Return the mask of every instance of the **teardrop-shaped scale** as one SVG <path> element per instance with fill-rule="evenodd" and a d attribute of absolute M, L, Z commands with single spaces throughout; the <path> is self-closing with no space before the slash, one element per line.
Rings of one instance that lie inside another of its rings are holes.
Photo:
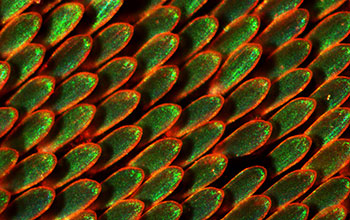
<path fill-rule="evenodd" d="M 8 80 L 3 89 L 2 92 L 7 92 L 14 89 L 20 85 L 25 81 L 39 68 L 43 61 L 46 51 L 45 47 L 39 44 L 34 44 L 30 43 L 20 50 L 14 54 L 13 54 L 5 61 L 9 63 L 11 69 L 11 73 Z"/>
<path fill-rule="evenodd" d="M 305 205 L 300 203 L 293 203 L 282 207 L 270 216 L 267 220 L 306 220 L 308 216 L 309 209 L 308 206 Z"/>
<path fill-rule="evenodd" d="M 26 116 L 38 108 L 47 101 L 54 91 L 55 85 L 55 78 L 48 76 L 38 76 L 33 78 L 27 82 L 21 87 L 17 90 L 15 94 L 11 96 L 9 100 L 7 100 L 5 104 L 12 107 L 16 108 L 18 110 L 20 117 Z"/>
<path fill-rule="evenodd" d="M 148 146 L 135 157 L 131 160 L 129 162 L 127 166 L 140 168 L 143 170 L 146 177 L 166 166 L 170 165 L 180 152 L 182 144 L 181 140 L 174 138 L 165 138 L 157 141 Z"/>
<path fill-rule="evenodd" d="M 329 111 L 325 113 L 316 120 L 304 133 L 310 137 L 311 137 L 313 144 L 317 149 L 337 138 L 346 130 L 350 123 L 350 108 L 336 108 L 335 110 Z"/>
<path fill-rule="evenodd" d="M 10 75 L 11 68 L 9 64 L 10 63 L 8 63 L 4 61 L 0 61 L 0 92 L 1 90 L 4 86 L 8 80 Z"/>
<path fill-rule="evenodd" d="M 0 213 L 2 213 L 7 207 L 11 197 L 11 194 L 5 190 L 0 188 Z M 1 215 L 0 217 L 1 219 Z"/>
<path fill-rule="evenodd" d="M 181 137 L 190 132 L 203 125 L 209 121 L 218 114 L 222 107 L 224 102 L 224 98 L 219 95 L 205 95 L 195 100 L 184 108 L 179 119 L 172 129 L 165 134 L 168 136 Z"/>
<path fill-rule="evenodd" d="M 11 171 L 8 175 L 6 175 L 0 184 L 0 186 L 7 190 L 13 194 L 19 193 L 35 185 L 47 177 L 51 173 L 55 166 L 57 162 L 56 155 L 49 153 L 35 153 L 24 159 L 18 163 L 16 165 Z"/>
<path fill-rule="evenodd" d="M 209 46 L 211 49 L 219 52 L 225 57 L 229 56 L 229 54 L 236 50 L 239 47 L 245 43 L 250 41 L 256 34 L 259 28 L 260 24 L 260 20 L 258 16 L 252 15 L 247 15 L 237 19 L 233 21 L 228 25 L 225 28 L 215 39 Z"/>
<path fill-rule="evenodd" d="M 161 201 L 164 199 L 176 189 L 182 179 L 184 172 L 180 167 L 173 166 L 169 166 L 151 175 L 139 188 L 130 198 L 138 199 L 144 202 L 146 207 L 150 207 L 151 205 Z"/>
<path fill-rule="evenodd" d="M 1 25 L 2 25 L 13 19 L 13 18 L 17 16 L 25 10 L 35 2 L 36 1 L 30 0 L 3 0 L 1 5 L 0 8 L 0 21 Z"/>
<path fill-rule="evenodd" d="M 260 58 L 262 53 L 262 49 L 260 45 L 256 44 L 246 44 L 230 54 L 223 65 L 221 67 L 219 71 L 211 81 L 209 89 L 209 93 L 214 94 L 220 94 L 224 95 L 228 92 L 248 75 L 254 68 L 258 62 Z"/>
<path fill-rule="evenodd" d="M 32 148 L 47 136 L 53 126 L 55 121 L 55 117 L 54 113 L 48 110 L 38 110 L 38 111 L 31 113 L 20 122 L 1 143 L 1 147 L 7 147 L 15 149 L 21 155 L 28 151 Z"/>
<path fill-rule="evenodd" d="M 99 79 L 98 83 L 92 94 L 88 97 L 88 101 L 94 103 L 102 99 L 115 91 L 127 82 L 133 74 L 136 68 L 137 64 L 136 60 L 131 57 L 119 57 L 110 61 L 99 69 L 98 69 L 96 73 Z"/>
<path fill-rule="evenodd" d="M 38 147 L 37 146 L 38 151 L 49 152 L 55 152 L 61 148 L 80 134 L 86 129 L 92 120 L 94 116 L 96 110 L 95 106 L 87 104 L 80 104 L 67 111 L 56 120 L 55 124 L 45 139 L 40 143 Z"/>
<path fill-rule="evenodd" d="M 271 209 L 274 210 L 279 208 L 297 199 L 309 190 L 313 185 L 316 179 L 316 172 L 312 170 L 296 170 L 289 173 L 280 179 L 264 192 L 263 194 L 271 198 Z"/>
<path fill-rule="evenodd" d="M 272 127 L 271 123 L 266 121 L 260 120 L 253 120 L 244 124 L 237 129 L 233 132 L 226 138 L 219 143 L 213 150 L 214 153 L 221 153 L 227 156 L 228 158 L 241 157 L 252 154 L 253 152 L 257 150 L 265 144 L 269 138 L 272 132 Z"/>
<path fill-rule="evenodd" d="M 92 143 L 86 143 L 79 145 L 71 150 L 60 159 L 52 173 L 43 181 L 42 185 L 51 187 L 55 189 L 60 187 L 64 185 L 74 179 L 78 177 L 85 172 L 91 168 L 97 161 L 101 153 L 101 149 L 99 145 Z"/>
<path fill-rule="evenodd" d="M 226 213 L 231 210 L 231 209 L 242 201 L 248 198 L 257 191 L 264 182 L 266 180 L 267 174 L 266 168 L 259 166 L 253 166 L 245 169 L 240 172 L 235 176 L 222 188 L 224 192 L 225 196 L 221 207 L 218 213 Z"/>
<path fill-rule="evenodd" d="M 267 27 L 257 36 L 254 42 L 261 44 L 263 48 L 264 54 L 268 54 L 286 42 L 302 33 L 308 23 L 309 15 L 308 11 L 304 9 L 296 9 L 283 14 L 278 17 Z"/>
<path fill-rule="evenodd" d="M 101 182 L 101 186 L 102 188 L 101 193 L 97 199 L 90 208 L 98 210 L 104 209 L 110 207 L 118 201 L 124 199 L 130 195 L 138 189 L 144 179 L 144 174 L 143 170 L 139 168 L 129 167 L 123 167 L 111 175 Z"/>
<path fill-rule="evenodd" d="M 140 120 L 135 123 L 135 125 L 141 127 L 143 130 L 143 134 L 142 139 L 140 145 L 144 145 L 150 142 L 171 128 L 176 122 L 179 118 L 182 111 L 181 105 L 165 103 L 157 106 L 152 109 L 142 116 Z"/>
<path fill-rule="evenodd" d="M 116 129 L 107 135 L 96 144 L 99 144 L 102 150 L 101 155 L 99 159 L 95 165 L 89 171 L 92 173 L 96 173 L 107 168 L 112 165 L 127 154 L 138 144 L 141 139 L 142 133 L 142 128 L 135 126 L 131 125 L 127 125 Z"/>
<path fill-rule="evenodd" d="M 224 123 L 220 121 L 211 121 L 206 124 L 189 133 L 181 139 L 183 144 L 179 155 L 173 163 L 182 167 L 186 167 L 192 163 L 199 158 L 213 147 L 219 140 L 223 134 L 225 129 Z"/>
<path fill-rule="evenodd" d="M 6 210 L 0 217 L 0 219 L 35 219 L 43 214 L 52 204 L 54 200 L 56 195 L 54 190 L 48 187 L 39 186 L 39 187 L 29 189 L 29 190 L 22 194 L 13 201 L 11 203 Z"/>
<path fill-rule="evenodd" d="M 345 220 L 346 217 L 348 212 L 346 208 L 344 206 L 338 205 L 334 205 L 336 206 L 333 206 L 323 209 L 315 215 L 312 219 L 313 220 Z"/>
<path fill-rule="evenodd" d="M 325 208 L 335 205 L 339 204 L 347 198 L 350 192 L 350 179 L 342 176 L 338 176 L 330 179 L 323 183 L 304 199 L 302 203 L 310 207 L 310 212 L 318 212 Z"/>
<path fill-rule="evenodd" d="M 218 118 L 229 124 L 233 122 L 242 117 L 257 107 L 265 98 L 269 91 L 271 85 L 270 81 L 266 78 L 262 77 L 258 77 L 248 80 L 242 84 L 231 93 L 226 99 L 221 112 L 219 113 Z"/>
<path fill-rule="evenodd" d="M 268 121 L 272 124 L 273 128 L 271 136 L 269 140 L 270 143 L 279 139 L 283 137 L 291 132 L 301 125 L 306 122 L 313 112 L 316 106 L 316 101 L 311 98 L 305 98 L 301 97 L 303 98 L 298 98 L 294 99 L 288 103 L 272 116 L 270 118 Z"/>
<path fill-rule="evenodd" d="M 119 90 L 106 99 L 101 103 L 97 107 L 96 113 L 91 125 L 87 130 L 85 134 L 90 137 L 95 137 L 101 135 L 124 119 L 132 113 L 139 103 L 141 94 L 136 91 L 132 90 Z"/>
<path fill-rule="evenodd" d="M 99 183 L 93 180 L 87 179 L 81 179 L 72 183 L 63 189 L 56 197 L 51 207 L 42 217 L 44 219 L 53 219 L 57 220 L 64 219 L 69 219 L 77 215 L 91 204 L 98 196 L 101 190 L 101 187 Z M 57 209 L 58 206 L 61 209 Z"/>
<path fill-rule="evenodd" d="M 104 63 L 122 50 L 129 42 L 133 35 L 134 27 L 127 23 L 113 23 L 105 28 L 96 35 L 93 39 L 93 43 L 91 52 L 86 60 L 82 66 L 83 69 L 94 69 L 98 67 Z"/>
<path fill-rule="evenodd" d="M 15 53 L 22 48 L 28 44 L 36 35 L 41 27 L 42 19 L 41 15 L 35 12 L 29 12 L 20 15 L 13 19 L 2 28 L 0 32 L 0 57 L 3 59 Z"/>
<path fill-rule="evenodd" d="M 87 35 L 76 35 L 71 37 L 66 40 L 54 51 L 50 57 L 46 62 L 39 70 L 39 74 L 53 76 L 57 82 L 60 82 L 74 71 L 82 64 L 89 54 L 92 47 L 92 38 Z"/>
<path fill-rule="evenodd" d="M 35 40 L 44 46 L 48 49 L 55 46 L 69 34 L 78 24 L 82 18 L 85 10 L 83 5 L 77 2 L 72 2 L 68 3 L 62 4 L 56 8 L 46 17 L 44 21 L 41 30 Z"/>
<path fill-rule="evenodd" d="M 335 141 L 328 144 L 324 146 L 305 163 L 302 169 L 311 169 L 317 172 L 316 182 L 323 182 L 335 174 L 349 163 L 350 159 L 350 140 L 346 139 L 339 139 Z"/>

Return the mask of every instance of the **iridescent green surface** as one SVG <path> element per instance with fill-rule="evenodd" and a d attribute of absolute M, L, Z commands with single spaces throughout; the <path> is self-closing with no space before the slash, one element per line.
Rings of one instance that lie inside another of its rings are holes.
<path fill-rule="evenodd" d="M 45 106 L 49 109 L 53 111 L 54 113 L 59 114 L 73 106 L 78 103 L 82 100 L 89 95 L 96 86 L 98 82 L 98 78 L 97 75 L 85 72 L 81 73 L 78 73 L 72 76 L 63 82 L 56 88 L 54 93 L 48 101 Z"/>
<path fill-rule="evenodd" d="M 304 0 L 265 0 L 258 5 L 254 11 L 254 13 L 258 15 L 261 19 L 262 23 L 269 24 L 274 19 L 280 15 L 286 12 L 298 7 L 303 1 Z"/>
<path fill-rule="evenodd" d="M 214 117 L 215 117 L 222 107 L 224 102 L 224 98 L 219 95 L 206 95 L 199 98 L 191 103 L 183 110 L 179 119 L 175 125 L 173 129 L 166 133 L 168 136 L 181 137 L 186 134 L 203 125 L 209 121 Z"/>
<path fill-rule="evenodd" d="M 181 140 L 173 138 L 165 138 L 155 142 L 147 147 L 128 163 L 128 166 L 141 168 L 144 172 L 145 176 L 148 176 L 160 169 L 170 164 L 176 157 L 179 153 L 181 149 L 182 144 Z"/>
<path fill-rule="evenodd" d="M 65 188 L 57 195 L 54 202 L 49 210 L 43 216 L 43 218 L 55 220 L 65 219 L 69 219 L 70 216 L 73 216 L 88 207 L 98 196 L 101 190 L 100 184 L 93 180 L 87 179 L 80 179 L 71 184 Z M 60 209 L 56 208 L 60 206 Z"/>
<path fill-rule="evenodd" d="M 182 217 L 183 215 L 186 219 L 193 220 L 202 219 L 206 219 L 208 218 L 215 213 L 215 212 L 220 206 L 222 202 L 224 195 L 223 191 L 212 187 L 208 187 L 201 190 L 200 190 L 191 196 L 182 203 L 183 211 Z"/>
<path fill-rule="evenodd" d="M 263 219 L 266 215 L 271 207 L 271 203 L 268 197 L 266 196 L 259 195 L 257 196 L 252 196 L 247 199 L 232 209 L 222 220 L 233 220 L 240 219 L 245 220 L 252 219 L 256 220 Z"/>
<path fill-rule="evenodd" d="M 317 213 L 312 220 L 345 220 L 345 219 L 347 215 L 347 210 L 345 207 L 338 205 L 334 206 L 332 206 L 324 209 Z"/>
<path fill-rule="evenodd" d="M 225 127 L 224 123 L 220 121 L 211 121 L 204 125 L 191 132 L 187 135 L 181 139 L 183 143 L 179 156 L 176 159 L 174 163 L 182 167 L 186 167 L 187 166 L 199 158 L 217 143 L 221 137 L 224 131 Z"/>
<path fill-rule="evenodd" d="M 233 132 L 225 139 L 216 146 L 213 151 L 219 153 L 225 154 L 229 158 L 240 157 L 248 155 L 252 153 L 258 149 L 265 144 L 265 143 L 269 138 L 273 129 L 272 130 L 272 125 L 268 122 L 260 120 L 252 120 L 243 125 Z"/>
<path fill-rule="evenodd" d="M 223 211 L 227 212 L 239 203 L 250 196 L 255 193 L 264 182 L 267 176 L 267 172 L 265 168 L 261 166 L 253 166 L 243 170 L 231 179 L 223 188 L 225 195 L 222 207 Z"/>
<path fill-rule="evenodd" d="M 7 22 L 12 18 L 18 14 L 19 14 L 27 8 L 33 3 L 33 0 L 2 0 L 1 4 L 0 5 L 0 22 L 1 24 L 5 24 Z"/>
<path fill-rule="evenodd" d="M 28 151 L 46 137 L 48 133 L 51 129 L 54 124 L 55 119 L 55 115 L 51 111 L 45 110 L 40 110 L 28 115 L 20 124 L 19 123 L 4 140 L 1 145 L 12 148 L 18 151 L 21 155 Z"/>
<path fill-rule="evenodd" d="M 224 29 L 220 34 L 215 40 L 211 46 L 211 49 L 215 50 L 221 53 L 222 55 L 227 56 L 236 49 L 244 43 L 250 41 L 254 37 L 258 30 L 260 23 L 260 21 L 258 17 L 254 15 L 245 16 L 238 19 L 234 21 L 224 28 Z"/>
<path fill-rule="evenodd" d="M 172 201 L 167 201 L 158 204 L 149 209 L 146 213 L 144 213 L 140 219 L 141 220 L 175 220 L 179 219 L 182 213 L 182 206 L 176 202 Z"/>
<path fill-rule="evenodd" d="M 1 107 L 0 110 L 0 137 L 4 136 L 13 126 L 17 120 L 18 118 L 18 111 L 15 109 L 11 107 Z"/>
<path fill-rule="evenodd" d="M 13 89 L 21 84 L 37 70 L 43 61 L 46 49 L 42 45 L 36 44 L 29 44 L 19 51 L 8 58 L 7 61 L 11 68 L 11 73 L 7 82 L 3 90 L 7 91 Z"/>
<path fill-rule="evenodd" d="M 191 56 L 202 48 L 211 41 L 215 34 L 217 30 L 219 25 L 217 19 L 212 16 L 203 16 L 196 18 L 183 28 L 179 34 L 180 41 L 179 44 L 178 49 L 174 56 L 179 59 L 183 60 Z"/>
<path fill-rule="evenodd" d="M 53 189 L 44 187 L 36 187 L 38 188 L 33 188 L 24 193 L 15 199 L 11 204 L 6 210 L 2 217 L 6 219 L 12 220 L 19 219 L 35 219 L 38 217 L 50 207 L 55 197 L 55 192 Z"/>
<path fill-rule="evenodd" d="M 94 37 L 92 49 L 89 57 L 88 57 L 86 65 L 82 65 L 90 68 L 96 68 L 115 55 L 125 47 L 128 43 L 133 35 L 134 28 L 130 24 L 124 23 L 114 23 L 105 28 Z"/>
<path fill-rule="evenodd" d="M 179 40 L 178 36 L 176 34 L 168 33 L 162 33 L 155 36 L 148 41 L 143 46 L 134 56 L 137 61 L 138 65 L 135 75 L 137 80 L 145 76 L 151 71 L 157 67 L 161 65 L 168 60 L 173 53 L 174 53 L 178 46 Z"/>
<path fill-rule="evenodd" d="M 266 60 L 262 68 L 258 72 L 265 77 L 266 77 L 273 81 L 288 71 L 299 66 L 306 58 L 309 54 L 312 46 L 310 42 L 303 39 L 294 39 L 287 42 L 281 46 L 276 49 Z"/>
<path fill-rule="evenodd" d="M 54 46 L 68 35 L 77 25 L 81 19 L 83 15 L 84 11 L 84 7 L 82 4 L 71 2 L 73 3 L 67 3 L 62 5 L 58 7 L 46 18 L 44 22 L 41 30 L 38 36 L 39 40 L 38 41 L 46 47 L 49 48 Z"/>
<path fill-rule="evenodd" d="M 308 65 L 308 67 L 313 73 L 313 79 L 316 83 L 318 85 L 331 78 L 334 77 L 343 71 L 350 63 L 350 44 L 338 44 L 323 52 Z"/>
<path fill-rule="evenodd" d="M 153 140 L 168 130 L 178 119 L 182 110 L 180 106 L 175 104 L 163 104 L 155 107 L 148 112 L 137 122 L 134 124 L 141 127 L 143 131 L 143 136 L 141 142 L 143 145 Z"/>
<path fill-rule="evenodd" d="M 125 83 L 126 83 L 136 69 L 137 63 L 135 59 L 130 57 L 119 57 L 112 60 L 100 68 L 96 73 L 98 75 L 99 81 L 97 85 L 92 94 L 88 98 L 91 102 L 95 102 L 107 96 L 115 91 Z"/>
<path fill-rule="evenodd" d="M 136 85 L 134 89 L 141 94 L 140 105 L 145 109 L 151 106 L 155 103 L 167 93 L 173 86 L 176 82 L 179 74 L 179 69 L 175 66 L 164 66 L 157 69 L 152 73 L 148 76 L 144 78 L 138 85 Z"/>
<path fill-rule="evenodd" d="M 74 179 L 78 177 L 83 173 L 91 168 L 95 164 L 99 157 L 101 153 L 101 149 L 98 144 L 91 143 L 88 143 L 79 145 L 71 150 L 58 161 L 57 165 L 50 176 L 44 180 L 44 184 L 53 188 L 57 188 L 62 186 Z"/>
<path fill-rule="evenodd" d="M 304 194 L 307 190 L 311 188 L 315 181 L 316 177 L 316 172 L 311 170 L 298 170 L 291 172 L 286 175 L 279 180 L 264 192 L 263 194 L 271 198 L 271 205 L 273 209 L 276 209 L 295 200 Z"/>
<path fill-rule="evenodd" d="M 91 124 L 90 128 L 88 128 L 87 133 L 91 136 L 97 136 L 102 134 L 106 131 L 112 127 L 117 124 L 129 115 L 137 106 L 140 100 L 140 94 L 133 90 L 120 90 L 115 93 L 102 102 L 97 108 L 97 110 L 94 119 Z"/>
<path fill-rule="evenodd" d="M 38 147 L 38 150 L 48 152 L 55 152 L 61 148 L 67 143 L 77 137 L 81 132 L 85 130 L 92 120 L 94 116 L 95 112 L 95 106 L 87 104 L 81 104 L 71 109 L 66 112 L 56 120 L 55 124 L 48 135 Z"/>
<path fill-rule="evenodd" d="M 10 148 L 5 148 L 3 145 L 2 148 L 0 150 L 0 177 L 2 177 L 7 174 L 10 170 L 16 163 L 18 159 L 19 155 L 18 154 L 15 150 Z"/>
<path fill-rule="evenodd" d="M 86 35 L 76 35 L 64 41 L 53 53 L 46 63 L 42 67 L 38 73 L 53 76 L 58 81 L 62 80 L 72 73 L 72 72 L 78 68 L 81 63 L 85 60 L 87 56 L 90 52 L 92 45 L 92 40 L 90 36 Z"/>
<path fill-rule="evenodd" d="M 285 206 L 270 216 L 267 220 L 306 220 L 308 216 L 308 208 L 306 205 L 297 203 L 293 203 L 295 204 L 292 204 Z"/>
<path fill-rule="evenodd" d="M 350 78 L 344 77 L 336 77 L 317 88 L 317 90 L 312 93 L 310 97 L 316 100 L 317 104 L 315 112 L 319 115 L 320 115 L 328 111 L 337 107 L 338 107 L 345 102 L 350 95 Z"/>
<path fill-rule="evenodd" d="M 320 211 L 325 208 L 335 205 L 339 204 L 345 199 L 346 199 L 349 194 L 350 190 L 350 180 L 349 178 L 340 176 L 341 177 L 332 178 L 325 182 L 317 188 L 301 202 L 305 204 L 310 207 L 310 211 L 316 212 Z"/>
<path fill-rule="evenodd" d="M 217 18 L 221 27 L 224 27 L 230 23 L 237 18 L 249 12 L 258 2 L 258 0 L 249 0 L 245 1 L 237 0 L 225 0 L 220 2 L 220 4 L 210 13 L 213 15 Z"/>
<path fill-rule="evenodd" d="M 256 44 L 247 44 L 238 50 L 230 54 L 230 55 L 220 69 L 220 70 L 213 80 L 211 81 L 211 85 L 209 91 L 210 93 L 215 94 L 226 94 L 231 89 L 239 83 L 243 78 L 249 74 L 258 62 L 262 53 L 262 49 L 260 45 Z"/>
<path fill-rule="evenodd" d="M 298 98 L 293 100 L 284 106 L 268 120 L 272 124 L 273 128 L 271 136 L 270 141 L 273 141 L 279 139 L 294 130 L 301 125 L 310 117 L 314 110 L 316 106 L 316 101 L 310 98 Z"/>
<path fill-rule="evenodd" d="M 208 0 L 173 0 L 171 3 L 171 5 L 178 7 L 181 11 L 181 20 L 184 21 L 188 19 L 190 17 L 204 5 L 207 1 Z"/>
<path fill-rule="evenodd" d="M 99 197 L 92 206 L 95 209 L 103 209 L 112 206 L 116 202 L 125 198 L 132 194 L 140 185 L 144 179 L 144 175 L 143 171 L 139 168 L 134 168 L 126 167 L 119 170 L 111 175 L 105 180 L 101 184 L 102 189 Z"/>
<path fill-rule="evenodd" d="M 328 48 L 328 47 L 337 43 L 344 39 L 350 32 L 350 12 L 341 12 L 332 15 L 326 18 L 310 31 L 310 32 L 305 38 L 311 41 L 313 46 L 313 50 L 318 53 Z"/>
<path fill-rule="evenodd" d="M 231 123 L 238 119 L 257 107 L 267 95 L 270 88 L 270 82 L 267 78 L 257 77 L 259 78 L 254 78 L 243 83 L 228 96 L 221 112 L 219 116 L 221 119 L 227 123 Z"/>
<path fill-rule="evenodd" d="M 318 148 L 324 145 L 340 136 L 345 130 L 348 126 L 350 122 L 350 109 L 346 108 L 338 108 L 331 111 L 327 112 L 317 119 L 305 132 L 305 134 L 311 137 L 314 145 Z"/>
<path fill-rule="evenodd" d="M 309 150 L 311 146 L 312 141 L 308 136 L 304 135 L 297 135 L 288 138 L 281 143 L 267 155 L 265 160 L 266 162 L 266 166 L 268 169 L 269 175 L 273 177 L 283 172 L 295 164 L 303 158 Z"/>
<path fill-rule="evenodd" d="M 0 213 L 5 209 L 6 209 L 8 204 L 10 200 L 10 195 L 11 197 L 10 192 L 9 194 L 6 190 L 0 189 Z"/>
<path fill-rule="evenodd" d="M 141 215 L 144 208 L 144 204 L 142 201 L 138 200 L 129 199 L 127 200 L 122 200 L 118 202 L 112 207 L 102 214 L 99 219 L 102 220 L 114 220 L 118 219 L 129 220 L 135 220 L 139 219 Z"/>
<path fill-rule="evenodd" d="M 324 17 L 336 9 L 343 4 L 346 0 L 310 0 L 305 2 L 305 6 L 303 7 L 306 7 L 310 13 L 312 20 L 316 21 Z"/>
<path fill-rule="evenodd" d="M 266 99 L 262 105 L 263 106 L 262 113 L 264 115 L 268 113 L 282 105 L 287 102 L 299 93 L 302 92 L 309 83 L 312 77 L 312 72 L 307 69 L 303 69 L 299 68 L 301 69 L 296 69 L 289 72 L 283 75 L 271 84 L 271 87 L 268 94 Z"/>
<path fill-rule="evenodd" d="M 138 199 L 144 202 L 146 206 L 150 206 L 154 203 L 159 202 L 169 195 L 179 184 L 183 176 L 183 170 L 179 167 L 174 166 L 170 166 L 165 168 L 151 176 L 147 181 L 143 183 L 139 189 L 132 197 L 133 198 Z"/>
<path fill-rule="evenodd" d="M 317 175 L 316 182 L 322 182 L 335 174 L 342 168 L 347 165 L 350 159 L 350 142 L 346 139 L 340 139 L 327 145 L 321 148 L 317 153 L 313 155 L 311 159 L 306 162 L 302 169 L 311 169 L 317 171 Z"/>
<path fill-rule="evenodd" d="M 0 61 L 0 90 L 1 90 L 8 80 L 9 79 L 10 71 L 10 66 L 7 62 L 3 61 Z"/>
<path fill-rule="evenodd" d="M 299 9 L 286 13 L 276 19 L 258 36 L 254 42 L 261 44 L 263 47 L 264 53 L 270 52 L 289 40 L 300 34 L 305 28 L 308 22 L 308 14 L 307 10 L 303 9 Z"/>
<path fill-rule="evenodd" d="M 185 190 L 180 196 L 184 198 L 194 193 L 198 190 L 205 187 L 220 177 L 225 170 L 228 162 L 228 159 L 224 155 L 218 154 L 208 154 L 210 155 L 203 156 L 187 169 L 186 168 L 182 183 L 182 190 Z"/>
<path fill-rule="evenodd" d="M 1 29 L 0 34 L 0 57 L 3 58 L 7 57 L 31 41 L 35 37 L 38 32 L 41 25 L 42 21 L 41 15 L 35 12 L 30 12 L 21 15 L 12 20 Z"/>
<path fill-rule="evenodd" d="M 24 116 L 32 112 L 41 106 L 51 95 L 54 91 L 55 85 L 55 78 L 48 76 L 40 76 L 33 78 L 27 82 L 20 88 L 16 92 L 6 103 L 6 105 L 16 108 L 18 111 L 20 116 Z"/>
<path fill-rule="evenodd" d="M 7 190 L 12 193 L 18 193 L 23 191 L 38 183 L 50 174 L 54 168 L 56 164 L 57 160 L 54 154 L 46 153 L 35 153 L 28 157 L 23 160 L 14 167 L 9 174 L 5 176 L 0 185 Z"/>
<path fill-rule="evenodd" d="M 101 140 L 98 143 L 102 149 L 101 157 L 91 171 L 93 172 L 97 172 L 106 168 L 110 166 L 124 156 L 134 148 L 139 142 L 141 138 L 142 134 L 142 130 L 140 127 L 129 125 L 130 126 L 125 126 L 118 128 L 106 136 Z"/>
<path fill-rule="evenodd" d="M 221 55 L 214 51 L 205 51 L 197 54 L 184 65 L 181 69 L 177 86 L 176 91 L 174 91 L 175 95 L 174 95 L 176 100 L 180 100 L 186 97 L 193 92 L 203 84 L 216 72 L 220 65 L 221 61 Z"/>
<path fill-rule="evenodd" d="M 135 36 L 137 36 L 137 40 L 133 46 L 136 47 L 142 46 L 145 43 L 150 39 L 156 35 L 164 32 L 168 32 L 172 31 L 180 19 L 181 12 L 180 12 L 179 8 L 171 6 L 160 6 L 154 10 L 149 13 L 146 13 L 146 15 L 134 25 L 135 31 Z"/>
<path fill-rule="evenodd" d="M 122 5 L 123 4 L 123 0 L 116 0 L 112 1 L 108 0 L 92 0 L 88 6 L 87 6 L 85 11 L 84 18 L 86 22 L 85 26 L 83 26 L 84 33 L 89 34 L 91 34 L 101 27 L 111 19 L 117 12 Z"/>

